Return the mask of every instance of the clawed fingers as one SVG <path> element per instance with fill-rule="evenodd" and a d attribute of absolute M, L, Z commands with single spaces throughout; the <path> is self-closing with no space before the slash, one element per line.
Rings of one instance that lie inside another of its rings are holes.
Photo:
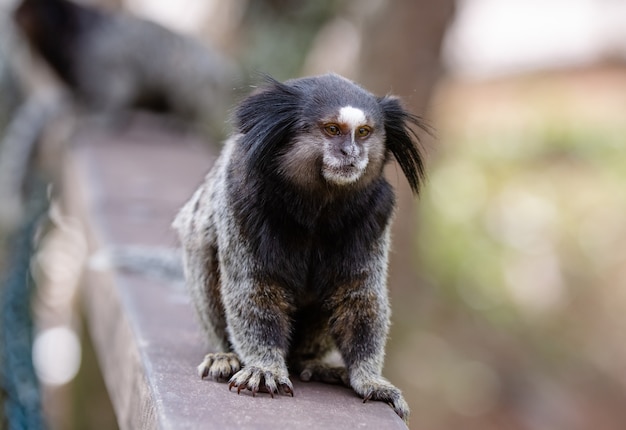
<path fill-rule="evenodd" d="M 253 398 L 259 392 L 268 392 L 273 399 L 274 394 L 294 395 L 293 386 L 286 372 L 277 372 L 252 366 L 243 369 L 234 375 L 229 382 L 229 390 L 236 386 L 238 395 L 243 390 L 247 390 L 251 391 Z"/>
<path fill-rule="evenodd" d="M 199 376 L 203 379 L 207 377 L 218 381 L 227 380 L 241 368 L 238 356 L 235 353 L 219 352 L 217 353 L 210 353 L 205 356 L 202 363 L 197 368 Z"/>
<path fill-rule="evenodd" d="M 410 414 L 408 405 L 404 399 L 400 390 L 382 378 L 374 378 L 370 379 L 357 380 L 354 384 L 355 391 L 363 397 L 363 403 L 372 400 L 385 402 L 390 405 L 400 418 L 401 418 L 406 422 L 408 422 L 409 412 Z"/>
<path fill-rule="evenodd" d="M 293 387 L 290 382 L 289 384 L 281 384 L 280 386 L 282 391 L 286 394 L 290 394 L 292 398 L 294 395 Z"/>

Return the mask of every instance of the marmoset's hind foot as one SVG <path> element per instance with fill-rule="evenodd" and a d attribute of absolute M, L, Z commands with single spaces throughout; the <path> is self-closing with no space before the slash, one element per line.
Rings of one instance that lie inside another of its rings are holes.
<path fill-rule="evenodd" d="M 370 379 L 364 379 L 360 378 L 352 381 L 352 386 L 355 392 L 364 398 L 363 403 L 372 400 L 383 401 L 390 405 L 399 416 L 407 423 L 410 411 L 408 405 L 404 399 L 400 390 L 387 381 L 384 377 L 375 377 Z"/>
<path fill-rule="evenodd" d="M 203 361 L 197 368 L 199 376 L 203 379 L 207 377 L 217 381 L 227 381 L 233 375 L 241 369 L 241 364 L 238 356 L 234 353 L 229 353 L 220 352 L 216 353 L 210 353 L 205 356 Z"/>
<path fill-rule="evenodd" d="M 299 377 L 303 382 L 318 381 L 331 384 L 341 384 L 350 387 L 348 374 L 346 368 L 342 366 L 332 366 L 319 360 L 313 360 L 302 363 Z"/>
<path fill-rule="evenodd" d="M 294 396 L 293 386 L 286 369 L 271 368 L 267 368 L 255 366 L 246 366 L 232 377 L 229 383 L 229 390 L 236 386 L 238 395 L 243 390 L 247 389 L 252 392 L 253 397 L 259 392 L 268 392 L 273 398 L 275 394 L 281 393 Z"/>

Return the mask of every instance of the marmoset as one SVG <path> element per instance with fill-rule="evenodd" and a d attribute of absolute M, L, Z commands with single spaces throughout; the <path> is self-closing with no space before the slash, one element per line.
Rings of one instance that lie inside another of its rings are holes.
<path fill-rule="evenodd" d="M 171 113 L 202 128 L 204 132 L 214 136 L 220 134 L 224 118 L 224 105 L 228 102 L 237 73 L 235 67 L 225 56 L 193 39 L 177 34 L 157 24 L 124 14 L 116 14 L 64 0 L 23 0 L 14 13 L 15 20 L 31 46 L 69 87 L 80 101 L 94 111 L 113 116 L 134 108 L 143 108 Z"/>
<path fill-rule="evenodd" d="M 185 277 L 207 338 L 218 352 L 208 353 L 198 368 L 200 376 L 229 381 L 229 388 L 261 392 L 293 394 L 290 371 L 305 381 L 314 380 L 348 384 L 361 398 L 387 402 L 406 421 L 410 412 L 400 390 L 381 375 L 390 314 L 386 283 L 391 222 L 395 203 L 394 191 L 383 175 L 383 167 L 394 157 L 416 194 L 425 173 L 416 128 L 425 128 L 420 118 L 407 112 L 395 96 L 377 97 L 351 81 L 334 74 L 277 82 L 268 77 L 268 83 L 241 102 L 234 113 L 234 131 L 203 183 L 177 215 L 173 224 L 182 242 Z M 346 367 L 331 367 L 323 358 L 336 347 Z"/>

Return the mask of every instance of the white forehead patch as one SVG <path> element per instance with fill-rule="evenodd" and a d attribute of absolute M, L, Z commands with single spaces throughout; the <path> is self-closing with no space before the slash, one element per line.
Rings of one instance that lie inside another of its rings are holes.
<path fill-rule="evenodd" d="M 361 109 L 355 108 L 351 106 L 345 106 L 340 109 L 339 113 L 338 122 L 346 124 L 351 128 L 349 129 L 354 129 L 359 126 L 365 124 L 366 120 L 365 113 Z"/>

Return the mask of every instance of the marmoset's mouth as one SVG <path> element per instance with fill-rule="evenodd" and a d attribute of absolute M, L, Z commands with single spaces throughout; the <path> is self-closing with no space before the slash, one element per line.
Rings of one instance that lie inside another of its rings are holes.
<path fill-rule="evenodd" d="M 323 176 L 327 181 L 339 184 L 349 184 L 358 180 L 362 175 L 365 169 L 354 162 L 349 162 L 336 165 L 324 165 L 322 172 Z"/>

